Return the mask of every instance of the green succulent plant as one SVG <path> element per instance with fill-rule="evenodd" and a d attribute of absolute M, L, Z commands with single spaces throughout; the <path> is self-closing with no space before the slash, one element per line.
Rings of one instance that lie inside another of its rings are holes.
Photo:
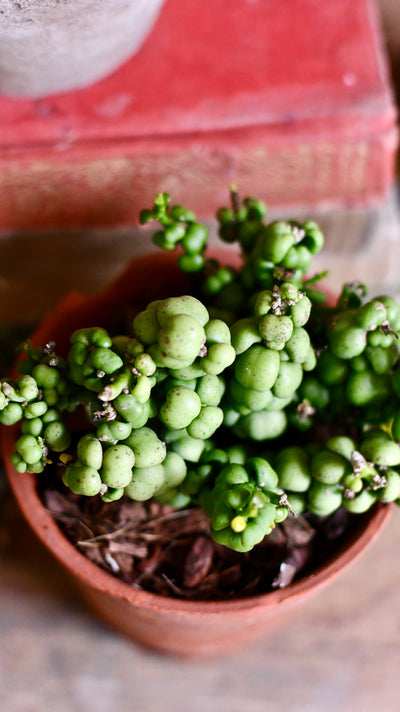
<path fill-rule="evenodd" d="M 240 197 L 232 190 L 232 205 L 217 212 L 221 240 L 239 245 L 242 261 L 235 269 L 207 256 L 208 231 L 189 209 L 171 204 L 168 194 L 157 195 L 153 208 L 141 212 L 141 223 L 159 222 L 153 241 L 164 250 L 177 250 L 180 269 L 191 274 L 192 293 L 153 301 L 137 314 L 126 334 L 111 334 L 101 327 L 82 328 L 72 334 L 66 359 L 59 357 L 52 342 L 38 349 L 25 342 L 16 379 L 2 378 L 0 384 L 0 422 L 5 425 L 22 424 L 11 461 L 18 472 L 40 473 L 49 463 L 62 463 L 64 485 L 76 494 L 112 502 L 124 496 L 141 502 L 152 498 L 175 507 L 200 506 L 210 519 L 211 536 L 218 542 L 239 551 L 249 551 L 287 517 L 309 512 L 324 517 L 343 507 L 354 513 L 365 512 L 377 502 L 400 502 L 400 306 L 390 295 L 367 299 L 366 288 L 358 283 L 344 286 L 334 305 L 314 286 L 320 276 L 308 278 L 313 255 L 322 249 L 324 238 L 316 222 L 266 221 L 266 207 L 257 199 Z M 71 413 L 83 408 L 87 418 L 87 430 L 78 437 L 70 429 Z"/>

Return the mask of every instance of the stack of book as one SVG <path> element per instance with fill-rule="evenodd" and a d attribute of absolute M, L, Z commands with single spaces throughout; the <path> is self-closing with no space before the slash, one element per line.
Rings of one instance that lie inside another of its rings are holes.
<path fill-rule="evenodd" d="M 397 141 L 396 111 L 388 77 L 386 57 L 376 13 L 370 0 L 323 2 L 319 0 L 262 1 L 224 0 L 167 0 L 156 26 L 139 53 L 108 78 L 86 89 L 39 99 L 0 96 L 0 231 L 58 228 L 134 225 L 141 207 L 151 205 L 155 193 L 165 190 L 207 219 L 227 199 L 229 183 L 235 183 L 242 194 L 255 194 L 277 210 L 371 204 L 383 199 L 393 178 Z"/>

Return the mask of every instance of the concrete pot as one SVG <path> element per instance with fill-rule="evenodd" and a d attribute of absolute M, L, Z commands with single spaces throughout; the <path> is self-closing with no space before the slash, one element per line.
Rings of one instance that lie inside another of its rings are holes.
<path fill-rule="evenodd" d="M 286 619 L 302 602 L 332 580 L 358 557 L 372 541 L 389 517 L 391 508 L 381 504 L 357 520 L 357 525 L 332 557 L 310 574 L 286 588 L 262 595 L 223 602 L 202 602 L 172 599 L 143 591 L 116 579 L 89 560 L 68 541 L 52 517 L 42 504 L 36 490 L 36 477 L 28 474 L 18 474 L 9 462 L 19 428 L 2 428 L 2 451 L 9 482 L 21 511 L 36 535 L 72 576 L 85 599 L 102 619 L 140 644 L 170 654 L 194 657 L 214 656 L 228 653 L 248 642 L 263 635 Z M 78 327 L 104 324 L 130 297 L 131 302 L 142 305 L 153 299 L 186 292 L 188 284 L 175 265 L 175 257 L 168 254 L 161 254 L 136 259 L 125 274 L 104 293 L 87 298 L 74 294 L 66 298 L 43 322 L 32 337 L 33 344 L 39 346 L 54 338 L 60 353 L 67 348 L 70 333 Z"/>
<path fill-rule="evenodd" d="M 137 51 L 151 29 L 164 0 L 20 0 L 16 2 L 0 0 L 0 94 L 37 97 L 83 87 L 105 77 Z"/>

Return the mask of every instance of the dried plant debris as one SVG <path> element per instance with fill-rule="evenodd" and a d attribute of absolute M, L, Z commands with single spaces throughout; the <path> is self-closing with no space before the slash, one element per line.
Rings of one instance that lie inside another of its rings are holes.
<path fill-rule="evenodd" d="M 351 515 L 343 509 L 329 517 L 290 517 L 251 551 L 243 555 L 214 542 L 209 535 L 209 521 L 202 511 L 193 507 L 181 510 L 152 502 L 139 502 L 125 499 L 107 505 L 94 498 L 79 497 L 67 491 L 44 488 L 42 494 L 44 502 L 65 534 L 81 552 L 99 566 L 126 583 L 160 595 L 196 600 L 218 600 L 248 597 L 285 587 L 320 564 L 323 558 L 332 554 L 353 522 Z"/>

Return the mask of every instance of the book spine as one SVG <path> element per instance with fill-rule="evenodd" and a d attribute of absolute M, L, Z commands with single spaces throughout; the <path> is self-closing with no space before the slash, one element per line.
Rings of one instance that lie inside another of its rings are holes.
<path fill-rule="evenodd" d="M 202 220 L 213 216 L 217 207 L 227 202 L 230 184 L 235 182 L 241 195 L 254 195 L 266 201 L 269 207 L 296 210 L 300 208 L 342 207 L 352 205 L 369 205 L 383 200 L 394 179 L 398 133 L 394 117 L 363 135 L 351 131 L 329 132 L 327 127 L 314 134 L 310 129 L 302 135 L 297 131 L 289 136 L 286 131 L 253 132 L 249 130 L 220 135 L 202 135 L 164 140 L 129 142 L 107 146 L 74 146 L 60 152 L 44 149 L 0 154 L 0 231 L 29 230 L 60 226 L 71 228 L 118 226 L 128 226 L 136 223 L 140 209 L 152 205 L 155 194 L 161 191 L 169 192 L 174 202 L 183 203 L 195 211 Z"/>

